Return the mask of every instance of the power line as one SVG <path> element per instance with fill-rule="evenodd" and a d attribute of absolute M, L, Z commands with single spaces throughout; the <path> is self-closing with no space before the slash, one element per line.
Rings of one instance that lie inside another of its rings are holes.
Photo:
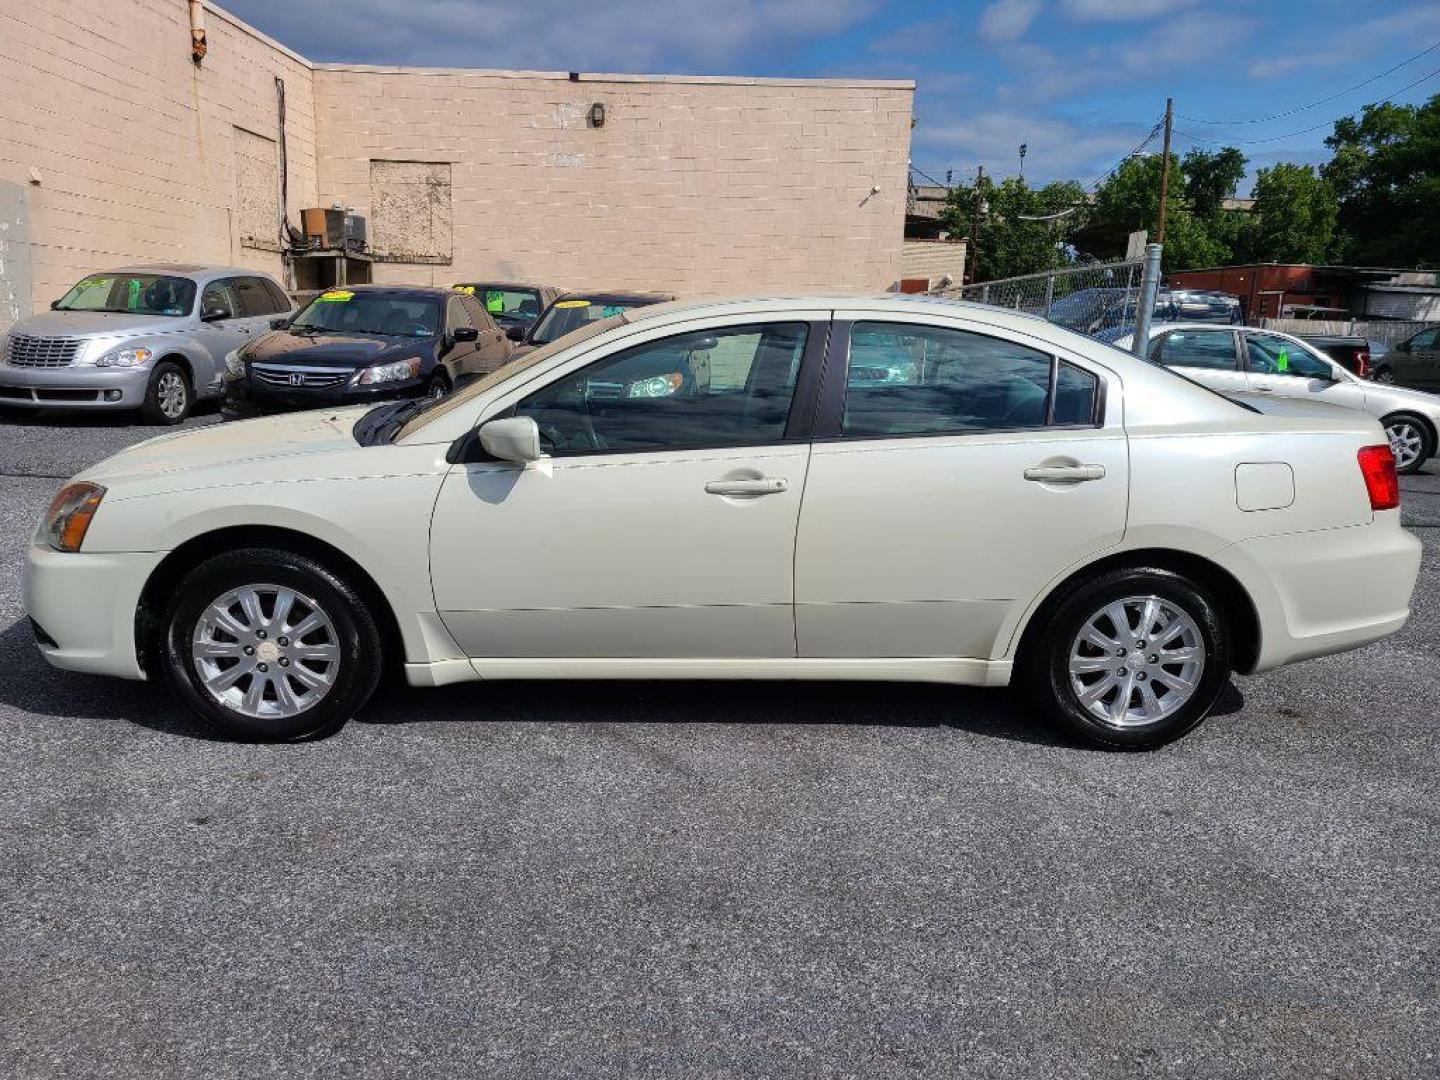
<path fill-rule="evenodd" d="M 1373 83 L 1410 64 L 1428 54 L 1440 49 L 1440 41 L 1436 43 L 1380 73 L 1350 87 L 1304 105 L 1262 117 L 1225 120 L 1181 116 L 1180 119 L 1194 123 L 1220 126 L 1262 123 L 1298 114 L 1337 99 Z"/>
<path fill-rule="evenodd" d="M 1144 139 L 1134 148 L 1102 174 L 1083 189 L 1087 193 L 1095 190 L 1106 180 L 1115 174 L 1124 164 L 1128 160 L 1136 156 L 1155 138 L 1164 124 L 1163 118 L 1158 120 Z"/>
<path fill-rule="evenodd" d="M 1280 141 L 1332 127 L 1336 120 L 1334 119 L 1300 130 L 1258 139 L 1217 141 L 1201 138 L 1182 131 L 1176 132 L 1191 142 L 1214 146 L 1257 145 Z M 1440 67 L 1419 79 L 1393 92 L 1387 97 L 1372 104 L 1380 104 L 1390 102 L 1401 94 L 1440 74 Z"/>

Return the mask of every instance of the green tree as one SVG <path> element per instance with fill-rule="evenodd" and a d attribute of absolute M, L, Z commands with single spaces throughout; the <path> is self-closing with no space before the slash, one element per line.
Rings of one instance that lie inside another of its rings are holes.
<path fill-rule="evenodd" d="M 1245 171 L 1246 159 L 1237 149 L 1227 148 L 1217 152 L 1191 151 L 1183 160 L 1172 154 L 1163 266 L 1165 271 L 1223 264 L 1231 260 L 1240 228 L 1234 214 L 1221 208 L 1223 199 L 1232 196 Z M 1128 159 L 1095 193 L 1092 235 L 1101 237 L 1108 247 L 1116 247 L 1118 238 L 1138 229 L 1150 230 L 1153 239 L 1158 213 L 1162 157 L 1156 155 Z"/>
<path fill-rule="evenodd" d="M 1010 177 L 997 184 L 986 176 L 981 190 L 983 210 L 979 228 L 978 263 L 979 281 L 1039 272 L 1065 263 L 1064 246 L 1084 205 L 1084 191 L 1076 182 L 1055 182 L 1038 189 L 1031 189 L 1022 178 Z M 953 235 L 973 236 L 976 193 L 974 185 L 964 185 L 951 189 L 942 216 L 943 226 Z"/>
<path fill-rule="evenodd" d="M 1254 191 L 1254 207 L 1240 246 L 1242 257 L 1250 261 L 1322 263 L 1331 257 L 1337 221 L 1338 203 L 1332 186 L 1308 165 L 1283 163 L 1259 171 Z"/>
<path fill-rule="evenodd" d="M 1196 148 L 1188 152 L 1180 162 L 1180 169 L 1184 179 L 1184 193 L 1192 213 L 1202 217 L 1209 217 L 1222 211 L 1223 200 L 1233 197 L 1245 174 L 1248 159 L 1237 148 L 1227 147 L 1213 153 Z"/>
<path fill-rule="evenodd" d="M 1351 116 L 1336 121 L 1332 135 L 1325 140 L 1334 157 L 1321 170 L 1338 198 L 1338 255 L 1348 263 L 1433 268 L 1440 264 L 1440 94 L 1419 106 L 1384 103 L 1366 106 L 1358 118 Z"/>

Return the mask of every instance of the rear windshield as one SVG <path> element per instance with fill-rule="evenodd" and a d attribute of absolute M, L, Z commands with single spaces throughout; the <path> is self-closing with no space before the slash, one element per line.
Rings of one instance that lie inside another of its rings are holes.
<path fill-rule="evenodd" d="M 195 282 L 185 278 L 152 274 L 137 273 L 133 274 L 95 274 L 87 277 L 72 287 L 56 304 L 56 310 L 112 312 L 177 317 L 188 316 L 193 308 L 196 290 Z"/>
<path fill-rule="evenodd" d="M 481 303 L 492 318 L 501 325 L 527 324 L 534 321 L 540 314 L 541 306 L 539 294 L 536 290 L 508 288 L 477 283 L 473 284 L 459 284 L 453 287 L 458 291 L 473 296 Z"/>
<path fill-rule="evenodd" d="M 311 330 L 398 337 L 430 338 L 436 335 L 440 322 L 440 305 L 437 297 L 333 289 L 320 294 L 289 324 L 292 330 Z"/>

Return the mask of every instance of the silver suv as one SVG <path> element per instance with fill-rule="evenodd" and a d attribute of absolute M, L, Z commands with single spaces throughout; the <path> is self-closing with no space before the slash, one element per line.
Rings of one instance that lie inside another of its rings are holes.
<path fill-rule="evenodd" d="M 218 393 L 226 354 L 269 330 L 273 322 L 290 317 L 293 308 L 283 289 L 269 276 L 241 268 L 170 265 L 150 265 L 96 273 L 83 278 L 46 311 L 15 323 L 0 343 L 0 405 L 27 408 L 139 410 L 148 422 L 174 425 L 187 417 L 195 400 Z"/>

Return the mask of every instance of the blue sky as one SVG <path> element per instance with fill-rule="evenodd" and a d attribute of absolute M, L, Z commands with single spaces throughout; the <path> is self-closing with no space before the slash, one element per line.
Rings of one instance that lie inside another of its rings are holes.
<path fill-rule="evenodd" d="M 1435 73 L 1395 99 L 1414 103 L 1440 91 L 1440 48 L 1333 102 L 1262 123 L 1203 123 L 1260 117 L 1297 108 L 1346 89 L 1440 42 L 1440 3 L 1429 0 L 1003 0 L 968 3 L 928 0 L 599 0 L 589 3 L 549 0 L 347 0 L 342 4 L 277 0 L 222 0 L 227 8 L 315 60 L 556 70 L 894 78 L 914 78 L 918 84 L 911 158 L 915 166 L 942 181 L 947 168 L 960 180 L 982 163 L 996 176 L 1016 172 L 1018 144 L 1027 143 L 1026 177 L 1036 182 L 1069 177 L 1089 183 L 1146 137 L 1169 95 L 1176 97 L 1178 151 L 1201 140 L 1240 145 L 1255 168 L 1281 161 L 1323 161 L 1329 122 Z"/>

